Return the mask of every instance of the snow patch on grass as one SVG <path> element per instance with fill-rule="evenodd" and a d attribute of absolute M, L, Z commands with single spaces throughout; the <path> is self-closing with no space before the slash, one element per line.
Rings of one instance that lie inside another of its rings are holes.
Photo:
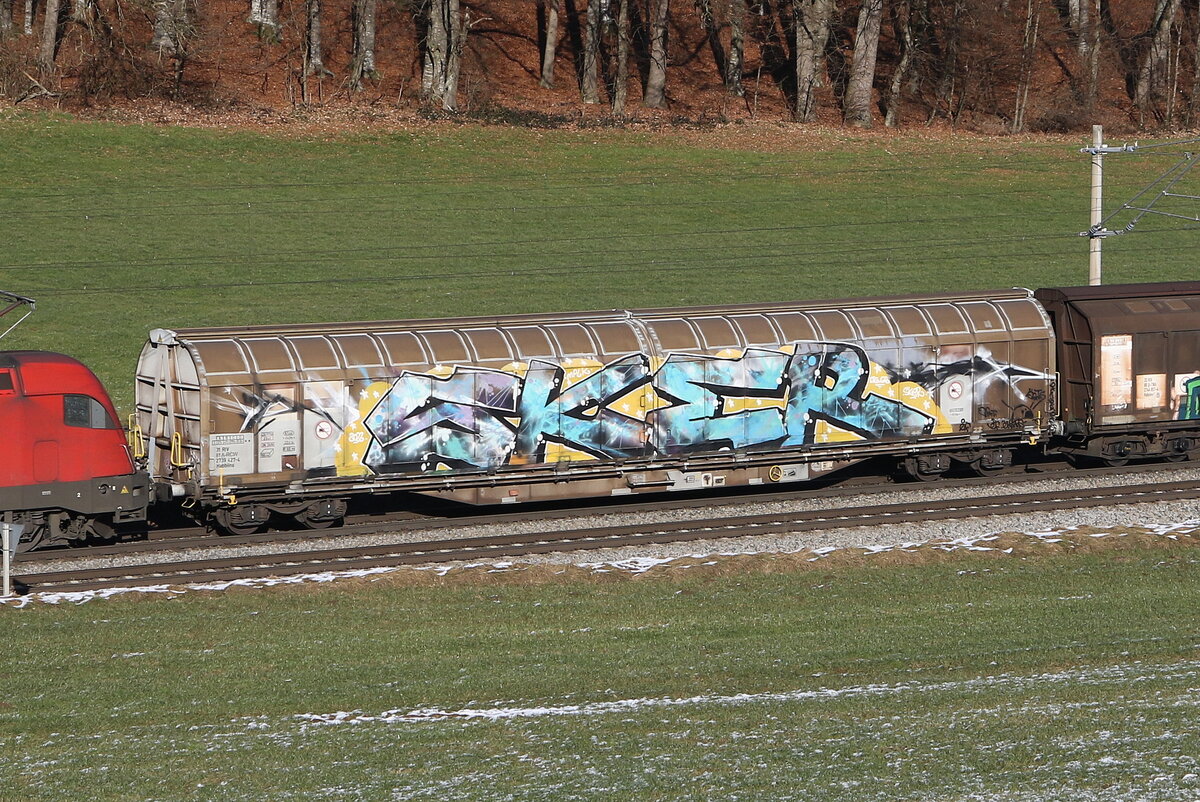
<path fill-rule="evenodd" d="M 873 684 L 781 692 L 702 695 L 683 698 L 638 698 L 578 704 L 519 707 L 506 706 L 449 710 L 439 708 L 395 709 L 372 714 L 357 710 L 297 715 L 301 721 L 323 725 L 373 723 L 409 723 L 452 720 L 498 721 L 559 716 L 592 716 L 627 713 L 650 709 L 716 705 L 720 706 L 829 700 L 842 698 L 956 692 L 976 692 L 1004 687 L 1023 692 L 1050 684 L 1096 685 L 1166 678 L 1184 680 L 1200 678 L 1200 661 L 1187 661 L 1164 666 L 1135 664 L 1084 668 L 1029 675 L 999 674 L 966 679 L 928 683 L 915 681 L 893 684 Z"/>

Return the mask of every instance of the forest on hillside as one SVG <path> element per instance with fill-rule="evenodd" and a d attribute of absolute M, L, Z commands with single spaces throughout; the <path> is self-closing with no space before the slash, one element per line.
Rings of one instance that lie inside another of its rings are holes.
<path fill-rule="evenodd" d="M 13 103 L 103 106 L 159 97 L 197 105 L 254 108 L 354 103 L 416 109 L 437 114 L 500 115 L 517 122 L 639 117 L 699 120 L 759 118 L 832 123 L 862 127 L 943 124 L 988 132 L 1063 132 L 1100 122 L 1126 131 L 1200 125 L 1200 3 L 1191 0 L 1016 0 L 340 0 L 0 0 L 0 96 Z"/>

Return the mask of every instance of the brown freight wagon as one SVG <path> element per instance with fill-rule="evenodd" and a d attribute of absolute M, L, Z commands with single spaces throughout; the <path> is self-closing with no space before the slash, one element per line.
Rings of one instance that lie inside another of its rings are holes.
<path fill-rule="evenodd" d="M 924 478 L 943 474 L 955 460 L 987 473 L 1010 464 L 1015 447 L 1045 442 L 1056 418 L 1054 343 L 1048 318 L 1028 290 L 918 297 L 386 322 L 152 331 L 138 362 L 136 430 L 161 496 L 172 496 L 229 531 L 251 530 L 276 513 L 317 528 L 339 521 L 352 494 L 404 490 L 478 504 L 804 481 L 874 455 L 892 456 L 909 473 Z"/>
<path fill-rule="evenodd" d="M 1041 289 L 1035 293 L 1050 315 L 1059 338 L 1057 359 L 1062 382 L 1061 397 L 1064 442 L 1058 444 L 1060 450 L 1079 458 L 1100 460 L 1117 466 L 1131 459 L 1151 458 L 1186 459 L 1197 449 L 1197 422 L 1200 418 L 1200 282 L 1112 285 Z"/>

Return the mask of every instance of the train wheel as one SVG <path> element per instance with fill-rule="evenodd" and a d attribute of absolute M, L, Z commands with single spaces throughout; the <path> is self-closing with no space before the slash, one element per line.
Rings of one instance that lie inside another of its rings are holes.
<path fill-rule="evenodd" d="M 1012 451 L 1008 449 L 1000 449 L 981 453 L 969 463 L 969 468 L 977 475 L 982 477 L 998 475 L 1012 466 Z"/>
<path fill-rule="evenodd" d="M 24 534 L 17 545 L 16 553 L 21 554 L 33 551 L 48 544 L 48 530 L 45 524 L 34 528 L 32 532 Z"/>
<path fill-rule="evenodd" d="M 1184 462 L 1190 459 L 1189 441 L 1186 439 L 1174 439 L 1167 443 L 1167 452 L 1165 459 L 1170 462 Z"/>
<path fill-rule="evenodd" d="M 932 482 L 940 480 L 945 474 L 951 464 L 948 457 L 938 454 L 925 455 L 905 458 L 901 463 L 901 470 L 903 475 L 915 480 L 923 482 Z"/>
<path fill-rule="evenodd" d="M 294 513 L 294 518 L 298 524 L 305 528 L 313 530 L 320 530 L 343 525 L 347 507 L 345 500 L 335 499 L 324 499 L 309 505 Z"/>
<path fill-rule="evenodd" d="M 217 509 L 212 515 L 212 519 L 217 528 L 226 535 L 244 535 L 255 534 L 263 529 L 267 521 L 267 511 L 263 508 L 253 505 Z"/>

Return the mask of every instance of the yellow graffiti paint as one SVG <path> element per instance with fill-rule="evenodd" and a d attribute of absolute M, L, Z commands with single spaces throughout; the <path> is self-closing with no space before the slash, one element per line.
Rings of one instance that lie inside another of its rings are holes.
<path fill-rule="evenodd" d="M 867 439 L 860 434 L 840 427 L 823 419 L 819 419 L 814 422 L 813 435 L 814 442 L 819 444 L 844 442 L 863 441 Z"/>
<path fill-rule="evenodd" d="M 374 472 L 365 464 L 365 457 L 373 437 L 363 423 L 367 416 L 387 393 L 392 385 L 388 382 L 374 382 L 359 393 L 358 413 L 355 419 L 344 428 L 335 446 L 335 467 L 338 476 L 365 476 Z"/>
<path fill-rule="evenodd" d="M 596 457 L 587 453 L 573 449 L 558 443 L 551 442 L 546 444 L 545 449 L 545 455 L 543 461 L 547 463 L 585 461 L 596 461 Z"/>
<path fill-rule="evenodd" d="M 564 360 L 561 364 L 564 376 L 561 390 L 566 389 L 592 376 L 604 368 L 604 364 L 598 360 L 587 358 L 574 358 Z"/>

